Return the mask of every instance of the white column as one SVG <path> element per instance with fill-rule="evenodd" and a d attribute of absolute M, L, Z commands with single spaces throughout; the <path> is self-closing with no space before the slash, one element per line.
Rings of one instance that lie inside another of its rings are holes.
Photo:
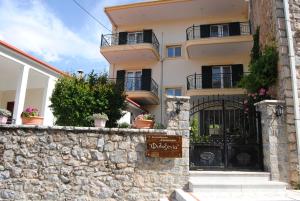
<path fill-rule="evenodd" d="M 49 106 L 51 105 L 50 97 L 52 96 L 52 93 L 54 89 L 56 81 L 55 78 L 49 77 L 48 76 L 47 84 L 45 88 L 44 89 L 43 101 L 41 110 L 41 114 L 44 118 L 43 125 L 48 126 L 52 126 L 54 122 L 54 117 L 52 112 Z"/>
<path fill-rule="evenodd" d="M 13 115 L 13 119 L 14 119 L 16 124 L 19 125 L 22 123 L 21 118 L 21 114 L 24 108 L 25 99 L 26 95 L 27 84 L 30 67 L 26 65 L 21 69 L 21 73 L 17 82 L 18 82 L 17 87 L 15 98 L 15 101 Z"/>

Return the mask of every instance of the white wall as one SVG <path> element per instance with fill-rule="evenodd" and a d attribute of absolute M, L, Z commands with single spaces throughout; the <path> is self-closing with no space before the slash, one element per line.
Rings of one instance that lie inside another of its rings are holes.
<path fill-rule="evenodd" d="M 24 109 L 30 106 L 32 106 L 40 110 L 41 112 L 43 97 L 43 89 L 27 89 L 26 94 Z M 0 92 L 0 108 L 6 108 L 7 106 L 7 102 L 10 102 L 15 100 L 15 95 L 16 91 L 11 90 L 9 91 L 4 91 Z"/>
<path fill-rule="evenodd" d="M 135 67 L 121 66 L 111 66 L 110 73 L 111 77 L 116 77 L 116 70 L 126 70 L 129 68 L 132 70 L 138 70 L 144 68 L 151 68 L 153 78 L 163 90 L 163 94 L 165 92 L 165 88 L 172 87 L 181 87 L 184 96 L 186 93 L 186 76 L 196 73 L 201 74 L 201 66 L 210 65 L 243 64 L 245 73 L 248 69 L 248 65 L 250 58 L 250 54 L 238 55 L 234 55 L 224 58 L 214 58 L 214 57 L 192 60 L 188 58 L 184 47 L 186 42 L 186 29 L 194 24 L 196 25 L 203 24 L 209 24 L 227 22 L 236 22 L 238 21 L 243 22 L 248 20 L 238 16 L 236 19 L 196 19 L 171 22 L 167 22 L 135 26 L 123 27 L 119 27 L 117 31 L 134 31 L 146 29 L 152 29 L 156 35 L 160 43 L 163 60 L 163 83 L 161 83 L 161 69 L 162 63 L 158 62 L 149 66 L 143 66 L 143 64 L 139 64 Z M 182 47 L 182 57 L 173 59 L 166 58 L 166 46 L 172 45 L 176 45 L 181 43 Z M 148 110 L 155 115 L 157 121 L 161 121 L 160 106 L 143 106 Z M 163 103 L 163 107 L 162 111 L 164 111 L 164 97 L 161 103 Z"/>

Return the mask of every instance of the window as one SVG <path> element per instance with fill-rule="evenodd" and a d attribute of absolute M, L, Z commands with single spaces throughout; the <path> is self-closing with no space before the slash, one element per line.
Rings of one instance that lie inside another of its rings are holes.
<path fill-rule="evenodd" d="M 181 90 L 181 88 L 166 88 L 166 95 L 173 96 L 181 96 L 182 95 Z"/>
<path fill-rule="evenodd" d="M 231 88 L 232 86 L 232 75 L 231 66 L 215 66 L 213 67 L 212 68 L 212 88 Z"/>
<path fill-rule="evenodd" d="M 127 38 L 127 44 L 132 44 L 143 43 L 143 32 L 129 32 Z"/>
<path fill-rule="evenodd" d="M 211 25 L 210 28 L 210 36 L 213 37 L 220 37 L 229 36 L 229 28 L 228 24 L 223 24 L 225 25 Z"/>
<path fill-rule="evenodd" d="M 176 57 L 181 57 L 181 46 L 170 46 L 168 47 L 167 48 L 167 55 L 169 58 Z"/>
<path fill-rule="evenodd" d="M 127 91 L 130 91 L 141 90 L 141 80 L 142 72 L 140 71 L 131 71 L 127 72 L 127 73 L 125 86 Z"/>

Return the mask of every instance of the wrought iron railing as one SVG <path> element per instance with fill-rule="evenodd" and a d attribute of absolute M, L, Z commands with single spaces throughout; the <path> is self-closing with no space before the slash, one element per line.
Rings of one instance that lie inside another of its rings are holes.
<path fill-rule="evenodd" d="M 198 74 L 197 73 L 187 76 L 187 90 L 197 89 L 210 88 L 237 88 L 238 86 L 238 81 L 247 73 L 243 73 L 242 75 L 237 76 L 235 77 L 237 78 L 233 79 L 232 73 L 220 73 L 212 74 L 211 79 L 203 78 L 202 74 Z"/>
<path fill-rule="evenodd" d="M 190 40 L 203 38 L 205 37 L 201 36 L 201 25 L 194 25 L 186 29 L 186 36 L 187 40 Z M 249 35 L 251 34 L 250 23 L 248 22 L 240 22 L 240 35 Z M 229 31 L 228 29 L 228 34 L 220 34 L 217 36 L 208 36 L 211 37 L 226 37 L 231 35 L 229 35 Z M 218 24 L 212 24 L 214 25 L 218 25 Z M 211 35 L 210 33 L 209 35 Z"/>
<path fill-rule="evenodd" d="M 131 39 L 129 44 L 128 39 L 123 39 L 126 41 L 120 41 L 119 33 L 109 34 L 103 35 L 102 33 L 101 38 L 101 47 L 113 46 L 118 45 L 133 44 L 146 43 L 150 43 L 146 41 L 145 42 L 143 36 L 143 32 L 139 32 L 142 34 L 140 38 Z M 152 31 L 152 38 L 151 42 L 155 49 L 159 52 L 159 45 L 160 45 L 158 40 L 155 34 Z"/>
<path fill-rule="evenodd" d="M 158 96 L 158 84 L 150 77 L 125 77 L 124 79 L 120 78 L 110 78 L 110 80 L 111 80 L 124 89 L 124 91 L 149 91 L 153 93 L 157 96 Z"/>

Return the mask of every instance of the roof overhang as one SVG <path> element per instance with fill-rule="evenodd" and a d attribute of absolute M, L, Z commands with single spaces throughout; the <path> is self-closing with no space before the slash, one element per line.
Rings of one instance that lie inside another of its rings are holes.
<path fill-rule="evenodd" d="M 186 19 L 201 18 L 205 17 L 206 18 L 234 18 L 238 17 L 241 18 L 248 19 L 248 6 L 249 2 L 246 0 L 178 0 L 158 0 L 156 1 L 152 1 L 137 3 L 115 6 L 105 8 L 105 12 L 114 26 L 124 26 L 132 24 L 139 24 L 152 23 L 164 21 L 182 20 Z"/>
<path fill-rule="evenodd" d="M 65 76 L 69 76 L 68 74 L 60 70 L 55 67 L 51 66 L 51 65 L 46 63 L 27 53 L 17 48 L 12 45 L 0 40 L 0 52 L 2 52 L 11 55 L 15 58 L 21 59 L 25 61 L 26 59 L 26 63 L 31 63 L 39 66 L 47 71 L 52 72 L 53 74 Z"/>

